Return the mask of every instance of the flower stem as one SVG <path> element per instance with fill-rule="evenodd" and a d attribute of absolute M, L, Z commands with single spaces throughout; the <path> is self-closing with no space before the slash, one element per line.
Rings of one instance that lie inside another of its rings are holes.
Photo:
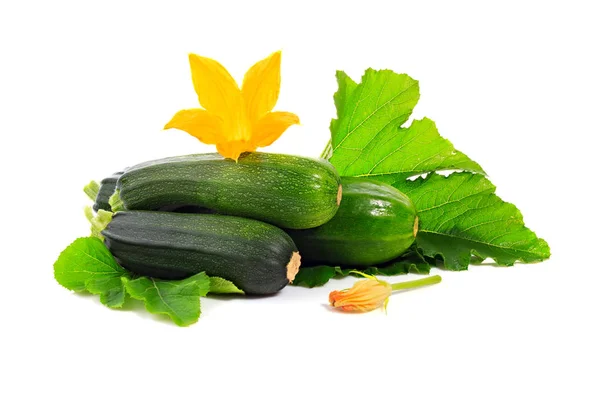
<path fill-rule="evenodd" d="M 435 284 L 439 283 L 443 279 L 438 275 L 425 278 L 406 282 L 401 282 L 392 284 L 392 290 L 396 291 L 397 290 L 402 290 L 415 288 L 423 286 Z"/>

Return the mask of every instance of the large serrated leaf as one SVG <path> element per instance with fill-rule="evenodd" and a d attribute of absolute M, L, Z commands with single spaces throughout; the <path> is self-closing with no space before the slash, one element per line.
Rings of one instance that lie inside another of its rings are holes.
<path fill-rule="evenodd" d="M 417 245 L 427 257 L 439 256 L 443 258 L 445 267 L 452 270 L 466 270 L 473 254 L 479 258 L 492 258 L 500 265 L 513 265 L 516 261 L 531 262 L 544 260 L 550 256 L 549 245 L 524 226 L 523 217 L 515 206 L 504 201 L 494 194 L 496 188 L 485 176 L 468 173 L 455 173 L 445 177 L 434 173 L 424 179 L 420 178 L 414 181 L 400 181 L 395 183 L 396 187 L 408 195 L 415 204 L 420 220 Z"/>

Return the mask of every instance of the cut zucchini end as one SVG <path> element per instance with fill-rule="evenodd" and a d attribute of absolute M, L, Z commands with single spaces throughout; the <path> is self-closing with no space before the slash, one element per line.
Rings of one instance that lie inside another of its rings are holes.
<path fill-rule="evenodd" d="M 286 268 L 287 270 L 287 278 L 290 283 L 293 282 L 294 279 L 299 270 L 301 262 L 301 257 L 299 252 L 298 251 L 294 251 Z"/>
<path fill-rule="evenodd" d="M 336 201 L 337 205 L 339 206 L 341 202 L 342 198 L 342 185 L 340 184 L 338 188 L 337 196 Z"/>

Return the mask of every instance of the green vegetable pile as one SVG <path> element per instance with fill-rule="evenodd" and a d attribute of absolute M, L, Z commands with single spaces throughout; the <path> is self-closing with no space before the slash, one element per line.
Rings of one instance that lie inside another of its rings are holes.
<path fill-rule="evenodd" d="M 179 326 L 195 323 L 200 315 L 200 298 L 210 293 L 273 294 L 289 283 L 310 287 L 322 285 L 335 276 L 346 276 L 355 269 L 371 275 L 429 274 L 431 267 L 466 271 L 470 262 L 490 258 L 500 265 L 540 261 L 550 257 L 549 245 L 524 225 L 522 215 L 515 206 L 500 200 L 481 166 L 440 136 L 434 122 L 426 117 L 406 125 L 419 98 L 419 83 L 405 74 L 368 69 L 359 84 L 340 71 L 336 74 L 339 88 L 334 97 L 338 117 L 331 122 L 331 139 L 320 160 L 263 153 L 244 153 L 236 162 L 211 153 L 149 161 L 90 184 L 84 189 L 95 205 L 86 211 L 92 227 L 90 236 L 77 239 L 61 253 L 54 266 L 55 278 L 66 289 L 100 295 L 100 301 L 110 308 L 120 308 L 128 301 L 143 301 L 148 312 L 168 315 Z"/>
<path fill-rule="evenodd" d="M 331 141 L 322 155 L 336 167 L 342 176 L 361 176 L 389 183 L 410 197 L 416 208 L 420 221 L 416 242 L 409 256 L 403 256 L 386 266 L 374 268 L 371 272 L 387 275 L 412 272 L 428 273 L 431 267 L 439 265 L 449 270 L 467 270 L 470 261 L 482 261 L 487 258 L 493 259 L 498 265 L 511 266 L 517 261 L 529 263 L 548 259 L 551 252 L 547 243 L 524 225 L 521 213 L 514 205 L 505 202 L 495 194 L 495 186 L 489 181 L 480 165 L 458 150 L 438 133 L 435 123 L 430 119 L 415 120 L 408 126 L 404 127 L 420 97 L 418 82 L 405 74 L 398 74 L 388 70 L 377 71 L 370 69 L 365 72 L 360 83 L 356 83 L 342 71 L 337 72 L 338 90 L 334 97 L 338 117 L 331 122 Z M 345 274 L 342 268 L 325 265 L 311 270 L 301 270 L 294 283 L 313 286 L 325 283 L 333 276 Z M 455 171 L 448 176 L 440 175 L 439 171 Z"/>

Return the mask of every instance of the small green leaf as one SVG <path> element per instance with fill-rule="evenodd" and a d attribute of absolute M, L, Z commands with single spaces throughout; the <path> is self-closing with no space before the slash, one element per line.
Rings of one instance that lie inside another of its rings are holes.
<path fill-rule="evenodd" d="M 365 268 L 364 272 L 371 275 L 377 275 L 390 276 L 401 275 L 409 273 L 422 274 L 429 274 L 431 266 L 425 262 L 418 262 L 416 263 L 412 261 L 399 259 L 386 265 L 377 267 L 377 266 Z"/>
<path fill-rule="evenodd" d="M 211 279 L 203 272 L 188 278 L 177 281 L 163 280 L 152 278 L 142 277 L 129 281 L 125 283 L 126 289 L 129 294 L 132 298 L 144 301 L 146 309 L 150 312 L 156 314 L 164 314 L 170 317 L 178 326 L 188 326 L 198 321 L 200 314 L 200 297 L 205 296 L 209 292 L 211 285 Z"/>
<path fill-rule="evenodd" d="M 210 277 L 210 288 L 209 292 L 216 294 L 243 294 L 245 293 L 231 282 L 223 278 L 219 277 Z"/>
<path fill-rule="evenodd" d="M 381 265 L 365 267 L 346 267 L 322 265 L 307 267 L 301 267 L 292 284 L 298 286 L 313 287 L 318 286 L 322 286 L 332 278 L 337 277 L 343 277 L 349 275 L 354 269 L 370 275 L 379 275 L 388 276 L 401 275 L 409 273 L 425 274 L 429 274 L 431 266 L 415 249 L 411 249 L 407 253 L 392 261 Z"/>
<path fill-rule="evenodd" d="M 77 292 L 86 291 L 95 294 L 99 294 L 101 302 L 111 308 L 118 308 L 122 306 L 125 300 L 125 291 L 121 277 L 128 277 L 129 273 L 119 265 L 100 239 L 93 237 L 86 237 L 77 239 L 60 254 L 54 265 L 54 275 L 57 282 L 66 288 Z"/>
<path fill-rule="evenodd" d="M 301 267 L 293 280 L 292 285 L 297 286 L 304 286 L 310 288 L 323 285 L 328 282 L 332 278 L 338 276 L 343 276 L 341 269 L 338 267 L 323 265 L 317 266 Z"/>
<path fill-rule="evenodd" d="M 86 283 L 86 288 L 89 293 L 100 295 L 101 303 L 111 308 L 118 308 L 122 307 L 126 299 L 127 294 L 124 285 L 127 280 L 128 280 L 129 274 L 124 274 L 120 280 L 115 278 L 115 277 L 90 280 Z"/>
<path fill-rule="evenodd" d="M 490 257 L 500 265 L 513 265 L 515 261 L 532 262 L 544 260 L 550 256 L 550 250 L 546 241 L 537 237 L 534 232 L 525 227 L 521 213 L 514 205 L 505 202 L 494 194 L 496 188 L 485 176 L 466 173 L 452 173 L 448 178 L 434 173 L 424 179 L 396 182 L 395 186 L 409 196 L 414 202 L 420 221 L 417 244 L 426 257 L 442 256 L 445 267 L 451 270 L 466 270 L 473 255 L 480 260 Z"/>

